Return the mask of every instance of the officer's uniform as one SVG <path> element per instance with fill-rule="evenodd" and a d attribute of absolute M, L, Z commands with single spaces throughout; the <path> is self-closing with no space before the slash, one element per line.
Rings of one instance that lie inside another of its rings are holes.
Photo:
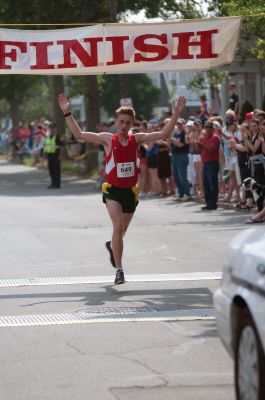
<path fill-rule="evenodd" d="M 59 156 L 60 156 L 60 149 L 63 145 L 63 144 L 58 134 L 54 135 L 51 135 L 47 137 L 45 141 L 44 152 L 47 157 L 48 161 L 48 167 L 49 173 L 51 180 L 51 184 L 48 188 L 60 188 L 61 180 L 61 168 Z"/>

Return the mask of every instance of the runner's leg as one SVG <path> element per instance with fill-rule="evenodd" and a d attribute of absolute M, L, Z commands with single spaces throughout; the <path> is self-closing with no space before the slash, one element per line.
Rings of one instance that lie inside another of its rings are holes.
<path fill-rule="evenodd" d="M 124 223 L 124 229 L 123 236 L 124 236 L 132 219 L 134 214 L 135 213 L 123 213 Z"/>
<path fill-rule="evenodd" d="M 121 205 L 117 202 L 113 200 L 107 199 L 106 204 L 108 212 L 112 222 L 113 227 L 113 231 L 111 243 L 113 253 L 115 262 L 116 268 L 121 268 L 122 266 L 123 241 L 123 237 L 125 228 L 124 222 L 124 218 Z"/>

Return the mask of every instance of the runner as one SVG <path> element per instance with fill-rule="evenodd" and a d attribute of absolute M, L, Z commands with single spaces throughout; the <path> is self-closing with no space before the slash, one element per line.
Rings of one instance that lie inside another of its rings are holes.
<path fill-rule="evenodd" d="M 169 138 L 175 126 L 177 120 L 184 108 L 186 103 L 185 97 L 181 96 L 178 101 L 173 103 L 173 115 L 163 129 L 159 132 L 130 134 L 129 131 L 133 126 L 135 115 L 134 109 L 129 107 L 121 107 L 116 110 L 115 119 L 116 133 L 113 135 L 107 132 L 98 133 L 90 132 L 82 132 L 72 115 L 71 110 L 71 100 L 64 94 L 60 94 L 58 99 L 59 105 L 66 119 L 67 124 L 76 139 L 104 146 L 105 151 L 106 169 L 106 182 L 102 185 L 103 201 L 106 205 L 113 227 L 112 240 L 105 243 L 108 252 L 109 250 L 111 264 L 116 268 L 115 284 L 121 284 L 125 282 L 122 262 L 123 246 L 123 238 L 134 214 L 138 201 L 138 191 L 137 182 L 139 166 L 140 164 L 138 146 L 143 143 L 150 143 L 161 139 L 166 140 Z"/>

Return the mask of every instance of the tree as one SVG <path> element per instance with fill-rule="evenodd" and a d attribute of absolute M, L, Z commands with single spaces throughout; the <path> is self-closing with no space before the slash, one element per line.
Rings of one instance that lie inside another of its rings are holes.
<path fill-rule="evenodd" d="M 129 74 L 128 77 L 129 92 L 132 99 L 133 105 L 135 109 L 138 116 L 143 115 L 147 118 L 150 118 L 152 116 L 152 112 L 154 105 L 159 98 L 160 90 L 153 86 L 151 79 L 147 75 L 143 74 Z M 108 75 L 100 78 L 100 85 L 99 87 L 101 103 L 111 116 L 113 115 L 113 111 L 120 106 L 119 87 L 118 75 Z"/>
<path fill-rule="evenodd" d="M 14 128 L 17 128 L 21 119 L 21 109 L 22 105 L 26 98 L 30 96 L 32 92 L 38 91 L 41 86 L 43 78 L 36 76 L 11 75 L 1 77 L 0 84 L 0 99 L 5 99 L 9 106 L 9 114 Z"/>
<path fill-rule="evenodd" d="M 208 9 L 221 16 L 237 15 L 242 16 L 242 26 L 238 50 L 238 54 L 243 58 L 249 55 L 254 55 L 260 60 L 265 60 L 265 25 L 264 4 L 264 0 L 215 0 L 211 0 L 212 6 Z"/>
<path fill-rule="evenodd" d="M 260 60 L 265 60 L 265 27 L 264 4 L 264 0 L 258 0 L 254 1 L 250 0 L 211 0 L 208 4 L 208 10 L 211 15 L 218 16 L 233 16 L 237 15 L 242 16 L 242 26 L 237 50 L 237 54 L 244 60 L 247 56 L 254 55 Z M 206 78 L 201 73 L 197 74 L 193 80 L 188 85 L 190 89 L 197 91 L 202 91 L 206 84 L 206 79 L 208 82 L 212 91 L 216 91 L 216 84 L 225 83 L 228 79 L 228 75 L 224 72 L 219 72 L 215 70 L 206 71 Z"/>

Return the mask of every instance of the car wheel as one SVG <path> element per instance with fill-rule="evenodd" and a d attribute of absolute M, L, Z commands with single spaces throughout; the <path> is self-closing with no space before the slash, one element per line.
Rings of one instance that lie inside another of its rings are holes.
<path fill-rule="evenodd" d="M 265 383 L 264 379 L 265 373 L 265 357 L 259 337 L 253 321 L 249 313 L 249 312 L 244 311 L 242 320 L 239 322 L 239 326 L 237 336 L 235 354 L 235 379 L 237 400 L 265 400 Z"/>

